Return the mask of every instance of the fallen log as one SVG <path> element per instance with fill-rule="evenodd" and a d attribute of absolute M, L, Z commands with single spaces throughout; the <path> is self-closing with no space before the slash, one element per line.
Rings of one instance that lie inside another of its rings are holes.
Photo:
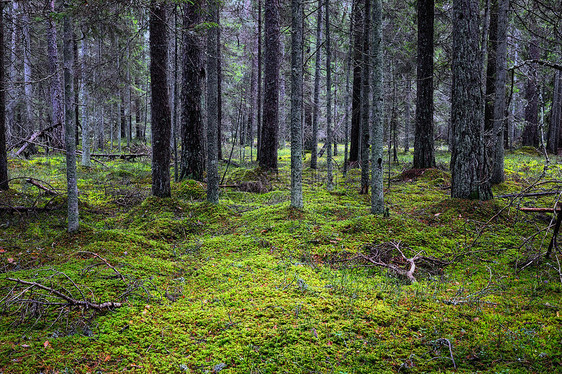
<path fill-rule="evenodd" d="M 31 135 L 28 139 L 24 140 L 24 144 L 15 154 L 15 156 L 19 156 L 30 144 L 33 144 L 36 139 L 46 134 L 47 133 L 52 131 L 58 127 L 63 125 L 60 123 L 53 125 L 42 130 L 36 132 Z"/>
<path fill-rule="evenodd" d="M 558 212 L 562 210 L 562 207 L 558 206 L 560 207 L 556 207 L 556 209 L 551 207 L 547 208 L 539 207 L 520 207 L 519 210 L 525 212 L 539 212 L 549 213 Z"/>
<path fill-rule="evenodd" d="M 46 192 L 47 195 L 58 195 L 59 193 L 53 189 L 47 187 L 43 185 L 38 181 L 31 178 L 27 178 L 29 179 L 26 179 L 26 182 L 31 184 L 42 190 Z"/>
<path fill-rule="evenodd" d="M 137 158 L 150 156 L 148 154 L 142 153 L 140 154 L 93 154 L 89 155 L 92 157 L 103 158 L 107 158 L 110 160 L 118 159 L 122 159 L 128 161 L 133 161 Z"/>

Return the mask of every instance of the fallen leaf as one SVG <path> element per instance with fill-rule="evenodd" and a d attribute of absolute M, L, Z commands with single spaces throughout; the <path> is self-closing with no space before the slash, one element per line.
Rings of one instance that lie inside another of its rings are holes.
<path fill-rule="evenodd" d="M 105 362 L 109 361 L 111 356 L 109 354 L 107 355 L 106 355 L 105 359 L 104 357 L 104 362 Z"/>
<path fill-rule="evenodd" d="M 7 251 L 1 248 L 0 249 L 0 253 L 4 253 Z"/>
<path fill-rule="evenodd" d="M 12 264 L 16 261 L 14 259 L 10 257 L 10 258 L 7 259 L 7 262 L 11 264 Z"/>
<path fill-rule="evenodd" d="M 50 346 L 50 344 L 48 340 L 46 340 L 43 344 L 45 348 L 51 347 Z"/>

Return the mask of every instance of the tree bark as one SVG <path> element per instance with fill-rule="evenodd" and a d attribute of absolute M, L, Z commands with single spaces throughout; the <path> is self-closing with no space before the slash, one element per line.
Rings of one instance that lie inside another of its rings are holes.
<path fill-rule="evenodd" d="M 197 0 L 183 5 L 183 59 L 182 88 L 181 145 L 182 143 L 180 174 L 180 180 L 188 178 L 203 181 L 203 175 L 205 167 L 205 158 L 204 129 L 201 110 L 202 88 L 203 77 L 202 52 L 200 41 L 200 37 L 196 32 L 196 27 L 202 22 L 201 13 L 201 0 Z"/>
<path fill-rule="evenodd" d="M 365 0 L 354 0 L 352 20 L 354 29 L 353 36 L 353 43 L 354 47 L 353 56 L 353 77 L 352 110 L 350 142 L 349 164 L 356 165 L 359 160 L 360 146 L 361 142 L 360 138 L 361 112 L 362 71 L 363 55 L 363 22 L 364 18 L 362 6 Z"/>
<path fill-rule="evenodd" d="M 279 63 L 280 47 L 279 40 L 280 36 L 279 15 L 279 0 L 268 0 L 265 4 L 265 52 L 264 61 L 265 65 L 264 78 L 265 82 L 263 114 L 263 121 L 261 141 L 261 147 L 259 163 L 260 167 L 265 170 L 278 170 L 278 165 L 277 160 L 279 121 Z"/>
<path fill-rule="evenodd" d="M 88 54 L 88 44 L 85 37 L 83 38 L 81 44 L 80 63 L 81 61 L 81 70 L 80 91 L 83 105 L 82 110 L 82 166 L 86 167 L 90 167 L 90 126 L 88 118 L 89 102 L 89 94 L 86 87 L 86 58 Z"/>
<path fill-rule="evenodd" d="M 207 112 L 207 201 L 213 204 L 218 204 L 219 200 L 218 152 L 218 140 L 217 136 L 218 126 L 218 60 L 217 51 L 218 27 L 218 0 L 209 0 L 208 7 L 209 22 L 214 23 L 207 31 L 207 94 L 206 98 Z"/>
<path fill-rule="evenodd" d="M 166 15 L 165 6 L 156 0 L 152 0 L 150 7 L 150 52 L 151 102 L 152 148 L 152 195 L 159 197 L 171 197 L 170 178 L 170 149 L 171 127 L 171 114 L 169 104 L 167 73 L 167 50 Z"/>
<path fill-rule="evenodd" d="M 64 77 L 64 104 L 65 108 L 64 115 L 66 156 L 67 178 L 68 210 L 68 232 L 72 233 L 77 231 L 79 227 L 78 195 L 76 166 L 76 127 L 74 123 L 75 114 L 73 104 L 74 99 L 73 90 L 73 86 L 74 80 L 72 72 L 73 64 L 73 37 L 72 22 L 69 15 L 65 14 L 63 23 L 64 35 L 63 49 Z"/>
<path fill-rule="evenodd" d="M 493 164 L 491 172 L 491 184 L 497 184 L 501 183 L 505 180 L 504 171 L 504 130 L 506 127 L 506 81 L 507 41 L 507 32 L 509 0 L 499 0 L 498 10 L 497 8 L 496 47 L 495 53 L 496 55 L 495 82 L 494 92 L 495 96 L 493 110 L 493 138 L 494 142 L 493 151 Z"/>
<path fill-rule="evenodd" d="M 332 82 L 331 51 L 330 19 L 330 11 L 329 0 L 325 0 L 326 12 L 325 18 L 326 40 L 326 99 L 327 103 L 326 106 L 327 140 L 326 138 L 327 146 L 327 188 L 329 191 L 333 189 L 333 161 L 332 146 L 333 142 L 332 113 Z M 314 154 L 316 151 L 316 143 L 315 141 Z M 319 10 L 322 8 L 319 0 Z M 321 18 L 321 13 L 319 13 L 317 17 Z"/>
<path fill-rule="evenodd" d="M 4 11 L 4 4 L 3 1 L 0 5 L 0 190 L 9 190 L 8 175 L 8 168 L 6 142 L 6 118 L 5 114 L 6 110 L 5 95 L 5 73 L 4 56 L 5 52 L 4 37 L 4 19 L 3 15 Z"/>
<path fill-rule="evenodd" d="M 53 17 L 48 17 L 47 33 L 48 67 L 49 74 L 51 75 L 50 91 L 51 109 L 51 124 L 64 124 L 64 116 L 61 79 L 58 67 L 59 62 L 58 55 L 56 22 Z M 58 148 L 62 148 L 64 141 L 63 132 L 59 132 L 54 134 L 52 146 Z M 55 0 L 47 0 L 47 6 L 50 12 L 55 12 Z"/>
<path fill-rule="evenodd" d="M 303 209 L 302 178 L 302 151 L 303 147 L 302 132 L 302 111 L 303 89 L 303 24 L 303 0 L 292 0 L 291 5 L 292 20 L 291 27 L 291 128 L 291 207 L 299 209 Z"/>
<path fill-rule="evenodd" d="M 371 94 L 370 69 L 371 60 L 370 56 L 371 52 L 370 45 L 372 41 L 369 37 L 371 33 L 371 25 L 370 21 L 371 9 L 371 0 L 364 0 L 365 7 L 364 10 L 363 31 L 362 35 L 363 39 L 363 59 L 362 70 L 361 113 L 361 122 L 360 126 L 361 132 L 361 141 L 360 145 L 361 155 L 361 179 L 360 194 L 368 194 L 370 182 L 369 175 L 369 151 L 371 114 L 370 101 Z"/>
<path fill-rule="evenodd" d="M 319 105 L 320 78 L 321 62 L 321 49 L 320 47 L 322 43 L 322 3 L 325 1 L 328 7 L 328 1 L 322 0 L 318 0 L 317 15 L 316 44 L 316 55 L 314 85 L 313 107 L 312 124 L 311 158 L 311 163 L 310 165 L 311 169 L 317 169 L 317 161 L 318 129 Z"/>
<path fill-rule="evenodd" d="M 526 124 L 522 136 L 522 145 L 525 146 L 539 147 L 538 112 L 538 103 L 539 97 L 538 90 L 537 63 L 530 63 L 530 69 L 527 75 L 527 82 L 525 92 L 525 98 L 527 102 L 527 106 L 525 108 L 525 122 Z M 528 59 L 535 60 L 540 57 L 540 51 L 537 40 L 532 40 L 529 46 Z"/>
<path fill-rule="evenodd" d="M 32 78 L 31 59 L 31 49 L 30 26 L 29 15 L 25 12 L 22 13 L 22 26 L 23 48 L 23 70 L 24 87 L 25 99 L 24 97 L 25 105 L 25 122 L 29 134 L 33 133 L 34 129 L 32 117 L 32 110 L 33 88 L 31 82 Z"/>
<path fill-rule="evenodd" d="M 479 43 L 478 30 L 478 2 L 474 0 L 453 0 L 453 41 L 451 122 L 453 134 L 451 164 L 452 177 L 451 196 L 455 198 L 489 200 L 492 196 L 489 179 L 486 172 L 483 139 L 483 107 L 482 102 L 480 60 L 477 52 Z"/>
<path fill-rule="evenodd" d="M 433 40 L 434 34 L 434 0 L 419 0 L 417 6 L 418 28 L 417 83 L 417 96 L 415 118 L 415 132 L 413 166 L 415 168 L 430 168 L 435 167 L 434 142 L 433 107 L 434 109 L 433 96 L 434 44 Z"/>
<path fill-rule="evenodd" d="M 383 87 L 383 34 L 382 30 L 383 24 L 382 20 L 383 16 L 382 0 L 374 0 L 373 4 L 372 25 L 373 30 L 372 41 L 372 75 L 373 91 L 372 120 L 371 169 L 371 214 L 384 214 L 383 166 L 383 112 L 384 104 L 383 100 L 384 96 Z"/>
<path fill-rule="evenodd" d="M 554 78 L 554 89 L 553 98 L 550 117 L 550 122 L 548 138 L 548 151 L 554 154 L 558 154 L 558 149 L 560 145 L 561 128 L 562 106 L 562 73 L 556 70 Z"/>

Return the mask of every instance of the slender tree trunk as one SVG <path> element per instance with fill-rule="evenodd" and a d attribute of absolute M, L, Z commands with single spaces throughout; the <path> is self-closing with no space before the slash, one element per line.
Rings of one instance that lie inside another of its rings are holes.
<path fill-rule="evenodd" d="M 152 151 L 153 155 L 152 164 L 152 195 L 159 197 L 170 197 L 171 193 L 170 182 L 170 148 L 171 126 L 171 116 L 169 102 L 167 76 L 167 52 L 166 13 L 165 6 L 156 0 L 152 0 L 150 8 L 150 58 L 151 96 Z"/>
<path fill-rule="evenodd" d="M 372 55 L 373 85 L 372 124 L 371 167 L 371 214 L 380 214 L 384 213 L 383 171 L 383 112 L 384 104 L 383 100 L 384 96 L 383 89 L 383 52 L 382 15 L 383 11 L 382 4 L 382 0 L 374 0 L 372 19 L 373 36 L 372 39 Z"/>
<path fill-rule="evenodd" d="M 315 69 L 314 86 L 313 107 L 312 126 L 311 159 L 311 163 L 310 165 L 311 169 L 317 169 L 317 160 L 318 128 L 319 106 L 320 76 L 321 64 L 321 49 L 320 47 L 322 43 L 322 3 L 326 0 L 318 0 L 317 17 L 316 42 L 316 56 Z M 325 4 L 328 4 L 327 0 Z"/>
<path fill-rule="evenodd" d="M 28 134 L 32 134 L 34 130 L 33 123 L 32 103 L 33 95 L 33 87 L 31 82 L 32 78 L 31 57 L 31 49 L 30 26 L 29 15 L 25 12 L 22 13 L 22 26 L 23 48 L 23 72 L 25 100 L 25 122 Z"/>
<path fill-rule="evenodd" d="M 414 151 L 413 164 L 414 168 L 428 168 L 435 167 L 433 111 L 434 106 L 433 99 L 433 71 L 434 45 L 433 41 L 434 33 L 434 0 L 419 0 L 417 8 L 418 26 L 418 45 L 417 68 L 417 98 L 416 107 Z"/>
<path fill-rule="evenodd" d="M 527 75 L 527 83 L 525 93 L 527 104 L 525 108 L 525 120 L 526 124 L 522 136 L 522 145 L 525 146 L 539 147 L 538 109 L 539 102 L 538 81 L 538 71 L 536 63 L 531 63 L 529 72 Z M 532 40 L 529 46 L 528 58 L 532 60 L 537 60 L 540 56 L 540 51 L 537 40 Z"/>
<path fill-rule="evenodd" d="M 347 57 L 345 76 L 346 78 L 344 120 L 344 156 L 343 173 L 345 177 L 348 171 L 349 163 L 349 116 L 350 112 L 349 103 L 351 94 L 350 89 L 350 76 L 352 64 L 352 59 L 354 48 L 352 43 L 351 43 L 354 32 L 353 31 L 354 23 L 350 18 L 349 41 L 349 49 Z"/>
<path fill-rule="evenodd" d="M 17 81 L 17 69 L 16 65 L 17 57 L 17 39 L 18 17 L 18 11 L 19 5 L 17 1 L 13 1 L 10 16 L 11 30 L 10 34 L 9 73 L 9 84 L 7 85 L 8 91 L 6 109 L 7 130 L 8 135 L 12 134 L 15 135 L 26 136 L 25 132 L 21 125 L 16 120 L 16 108 L 21 95 L 15 82 Z M 10 140 L 11 136 L 8 136 L 8 141 Z"/>
<path fill-rule="evenodd" d="M 495 91 L 497 78 L 496 73 L 497 64 L 496 60 L 498 45 L 498 5 L 500 0 L 490 0 L 489 34 L 487 47 L 487 63 L 485 80 L 486 84 L 484 123 L 485 132 L 493 133 L 494 123 L 494 101 L 496 97 Z"/>
<path fill-rule="evenodd" d="M 493 127 L 494 145 L 493 164 L 491 172 L 491 183 L 494 184 L 502 183 L 505 179 L 504 174 L 504 130 L 506 126 L 506 81 L 507 41 L 507 32 L 509 0 L 499 0 L 499 5 L 497 10 L 496 43 L 496 52 L 495 87 L 494 91 L 495 95 L 493 111 Z"/>
<path fill-rule="evenodd" d="M 560 71 L 556 71 L 554 78 L 554 91 L 551 112 L 548 141 L 548 151 L 556 155 L 560 146 L 560 137 L 562 133 L 561 123 L 562 113 L 562 74 Z"/>
<path fill-rule="evenodd" d="M 207 33 L 207 97 L 206 101 L 207 109 L 207 201 L 214 204 L 218 204 L 219 200 L 218 152 L 218 139 L 216 135 L 218 130 L 218 58 L 217 53 L 218 25 L 218 9 L 219 7 L 218 0 L 209 0 L 208 8 L 209 22 L 217 24 L 217 26 L 210 27 Z"/>
<path fill-rule="evenodd" d="M 264 60 L 265 64 L 265 84 L 263 114 L 263 124 L 261 140 L 261 147 L 259 163 L 260 167 L 265 170 L 277 170 L 278 167 L 277 160 L 279 121 L 279 65 L 280 46 L 279 41 L 280 36 L 279 15 L 279 0 L 267 0 L 265 4 L 265 56 Z"/>
<path fill-rule="evenodd" d="M 218 158 L 220 161 L 223 157 L 222 152 L 222 145 L 223 115 L 223 109 L 222 105 L 223 101 L 222 86 L 222 61 L 221 38 L 221 28 L 219 27 L 217 31 L 217 42 L 216 46 L 217 50 L 217 98 L 217 124 L 218 128 L 217 135 L 217 146 Z M 220 4 L 217 10 L 217 24 L 221 23 L 220 22 Z"/>
<path fill-rule="evenodd" d="M 66 153 L 67 181 L 68 207 L 68 232 L 72 233 L 77 231 L 79 227 L 78 194 L 76 168 L 76 127 L 73 122 L 75 115 L 73 105 L 73 78 L 72 74 L 73 60 L 73 36 L 72 23 L 68 13 L 64 18 L 63 24 L 64 32 L 63 54 L 64 70 L 64 101 L 65 109 L 64 113 Z"/>
<path fill-rule="evenodd" d="M 410 138 L 411 116 L 411 81 L 408 75 L 403 77 L 406 83 L 405 96 L 404 111 L 405 109 L 404 118 L 404 152 L 407 153 L 409 152 L 410 144 Z"/>
<path fill-rule="evenodd" d="M 256 131 L 257 135 L 257 153 L 256 157 L 258 162 L 260 161 L 261 157 L 261 144 L 262 122 L 262 83 L 263 85 L 262 76 L 262 62 L 263 58 L 262 51 L 262 0 L 258 0 L 258 45 L 257 68 L 257 127 Z"/>
<path fill-rule="evenodd" d="M 489 200 L 492 196 L 489 179 L 487 173 L 484 153 L 483 134 L 483 107 L 482 102 L 480 60 L 477 52 L 479 43 L 477 18 L 478 14 L 478 2 L 474 0 L 453 0 L 453 42 L 452 79 L 452 98 L 451 119 L 453 134 L 451 165 L 452 177 L 451 196 L 455 198 Z"/>
<path fill-rule="evenodd" d="M 302 209 L 304 205 L 303 201 L 302 186 L 302 152 L 303 148 L 302 129 L 303 72 L 302 70 L 303 64 L 303 0 L 292 0 L 291 10 L 292 16 L 291 31 L 291 206 L 298 209 Z"/>
<path fill-rule="evenodd" d="M 64 124 L 64 116 L 61 79 L 58 67 L 58 54 L 57 39 L 56 22 L 52 17 L 48 17 L 47 34 L 48 64 L 48 70 L 51 76 L 50 94 L 51 104 L 51 118 L 52 124 Z M 54 132 L 53 142 L 52 146 L 58 148 L 62 148 L 64 141 L 63 132 L 58 130 Z M 48 11 L 55 12 L 55 0 L 47 0 Z"/>
<path fill-rule="evenodd" d="M 6 142 L 6 118 L 5 114 L 6 110 L 5 93 L 5 73 L 4 56 L 5 52 L 4 35 L 4 4 L 3 1 L 0 5 L 0 190 L 9 190 L 8 175 L 8 168 Z"/>
<path fill-rule="evenodd" d="M 84 37 L 81 42 L 81 51 L 80 55 L 81 69 L 80 92 L 82 107 L 82 166 L 86 167 L 90 167 L 90 128 L 88 116 L 89 104 L 89 94 L 86 87 L 86 58 L 88 54 L 88 44 L 86 38 Z"/>
<path fill-rule="evenodd" d="M 330 11 L 329 0 L 325 0 L 326 12 L 325 18 L 326 40 L 326 100 L 327 104 L 326 108 L 327 136 L 327 188 L 329 191 L 333 189 L 333 162 L 332 147 L 333 139 L 332 116 L 332 82 L 331 51 L 330 19 Z M 319 0 L 319 9 L 321 9 L 321 5 Z M 317 17 L 321 18 L 321 12 Z"/>
<path fill-rule="evenodd" d="M 353 82 L 352 105 L 351 131 L 350 142 L 349 165 L 358 165 L 361 143 L 361 134 L 360 130 L 361 124 L 361 104 L 362 100 L 361 96 L 362 84 L 363 44 L 363 23 L 364 19 L 363 12 L 363 5 L 366 0 L 354 0 L 352 13 L 353 31 L 353 43 L 354 47 L 353 58 Z"/>
<path fill-rule="evenodd" d="M 361 185 L 360 194 L 368 194 L 370 182 L 369 181 L 369 150 L 371 114 L 370 102 L 371 92 L 370 71 L 371 57 L 370 59 L 371 50 L 370 45 L 372 41 L 369 36 L 371 32 L 371 0 L 365 0 L 365 13 L 363 25 L 363 60 L 362 73 L 361 124 Z"/>
<path fill-rule="evenodd" d="M 203 70 L 200 37 L 195 31 L 197 26 L 202 22 L 201 13 L 201 0 L 196 0 L 191 3 L 184 4 L 183 21 L 184 26 L 183 39 L 183 54 L 182 114 L 181 119 L 182 123 L 181 140 L 182 146 L 180 179 L 191 178 L 202 182 L 205 166 L 205 156 L 204 129 L 201 111 L 202 87 L 202 74 Z"/>

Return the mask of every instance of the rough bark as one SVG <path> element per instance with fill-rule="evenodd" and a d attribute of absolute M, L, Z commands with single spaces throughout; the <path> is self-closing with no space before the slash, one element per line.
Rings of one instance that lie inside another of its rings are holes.
<path fill-rule="evenodd" d="M 455 198 L 489 200 L 492 195 L 484 157 L 483 132 L 483 110 L 481 88 L 480 60 L 478 54 L 473 52 L 478 50 L 478 2 L 474 0 L 453 0 L 453 41 L 451 122 L 453 134 L 451 164 L 452 177 L 451 196 Z"/>
<path fill-rule="evenodd" d="M 50 82 L 51 118 L 51 124 L 64 124 L 64 117 L 61 79 L 58 67 L 59 62 L 58 54 L 57 39 L 56 20 L 52 17 L 48 17 L 47 34 L 48 69 L 48 70 L 51 77 Z M 57 148 L 62 148 L 64 141 L 62 130 L 61 132 L 55 134 L 51 145 Z M 47 0 L 48 11 L 55 12 L 55 0 Z"/>
<path fill-rule="evenodd" d="M 24 96 L 25 106 L 25 122 L 28 128 L 29 133 L 33 133 L 34 130 L 32 118 L 32 110 L 33 88 L 31 82 L 32 77 L 31 58 L 31 49 L 30 26 L 29 16 L 25 11 L 22 15 L 22 26 L 23 48 L 23 68 L 24 90 L 25 98 Z"/>
<path fill-rule="evenodd" d="M 202 119 L 201 106 L 203 74 L 201 40 L 195 29 L 201 22 L 201 1 L 197 0 L 183 5 L 183 18 L 184 30 L 183 35 L 182 96 L 181 137 L 182 148 L 181 153 L 180 179 L 189 178 L 202 181 L 205 167 L 205 159 L 204 128 Z"/>
<path fill-rule="evenodd" d="M 220 161 L 223 157 L 222 152 L 222 143 L 223 135 L 222 137 L 223 117 L 223 109 L 222 105 L 223 101 L 222 88 L 222 61 L 221 38 L 221 29 L 220 26 L 217 30 L 216 46 L 217 50 L 217 156 Z M 217 24 L 221 23 L 220 22 L 220 4 L 217 10 Z"/>
<path fill-rule="evenodd" d="M 5 78 L 4 55 L 5 51 L 4 38 L 4 23 L 3 19 L 4 7 L 4 3 L 0 3 L 0 190 L 9 190 L 8 175 L 7 150 L 6 149 L 6 124 L 5 113 L 6 109 L 5 96 Z"/>
<path fill-rule="evenodd" d="M 409 152 L 410 144 L 411 110 L 411 81 L 409 77 L 405 75 L 404 79 L 406 83 L 405 93 L 404 112 L 404 152 L 407 153 Z"/>
<path fill-rule="evenodd" d="M 550 116 L 550 122 L 548 138 L 548 151 L 552 153 L 557 154 L 560 146 L 561 124 L 562 110 L 562 74 L 560 71 L 556 71 L 554 78 L 554 89 L 553 98 Z"/>
<path fill-rule="evenodd" d="M 322 41 L 322 4 L 325 0 L 318 0 L 317 15 L 316 44 L 316 54 L 314 84 L 313 109 L 312 122 L 311 160 L 311 164 L 310 165 L 311 169 L 317 169 L 317 156 L 318 134 L 319 101 L 320 81 L 321 59 L 321 48 L 320 48 Z M 328 3 L 326 0 L 326 4 L 328 7 Z"/>
<path fill-rule="evenodd" d="M 434 66 L 433 62 L 434 50 L 433 33 L 434 35 L 434 0 L 419 0 L 417 7 L 418 28 L 417 67 L 417 94 L 415 118 L 415 132 L 413 166 L 415 168 L 430 168 L 435 166 L 434 146 L 433 101 L 433 72 Z"/>
<path fill-rule="evenodd" d="M 493 138 L 494 142 L 493 151 L 493 164 L 491 172 L 491 183 L 494 184 L 502 183 L 505 179 L 504 172 L 504 130 L 506 127 L 506 84 L 507 38 L 507 32 L 509 0 L 498 0 L 499 2 L 497 13 L 497 24 L 496 33 L 497 37 L 496 54 L 495 85 L 494 92 L 495 96 L 493 110 Z"/>
<path fill-rule="evenodd" d="M 303 0 L 292 0 L 291 5 L 292 20 L 291 27 L 291 128 L 291 207 L 299 209 L 303 209 L 302 178 L 302 151 L 303 147 L 302 130 L 303 71 L 302 72 L 303 63 Z"/>
<path fill-rule="evenodd" d="M 88 54 L 88 44 L 85 37 L 83 38 L 81 44 L 80 58 L 81 66 L 81 71 L 80 92 L 83 106 L 82 109 L 82 166 L 89 167 L 90 165 L 90 126 L 88 118 L 88 112 L 89 94 L 86 88 L 86 58 Z"/>
<path fill-rule="evenodd" d="M 277 160 L 279 121 L 279 63 L 280 47 L 279 40 L 280 36 L 279 15 L 279 0 L 268 0 L 265 4 L 265 36 L 264 77 L 265 83 L 264 92 L 263 121 L 261 141 L 261 147 L 259 163 L 260 167 L 265 170 L 277 170 L 278 166 Z"/>
<path fill-rule="evenodd" d="M 525 108 L 525 122 L 526 124 L 522 136 L 522 146 L 528 146 L 539 147 L 538 112 L 539 100 L 538 85 L 538 72 L 536 63 L 530 63 L 530 69 L 527 75 L 527 80 L 525 92 L 525 98 L 527 102 L 527 106 Z M 528 59 L 535 60 L 540 57 L 540 51 L 537 40 L 532 40 L 529 46 Z"/>
<path fill-rule="evenodd" d="M 218 141 L 217 137 L 218 123 L 218 70 L 217 66 L 218 62 L 217 50 L 218 28 L 218 0 L 209 0 L 208 5 L 208 9 L 209 22 L 216 24 L 207 30 L 207 70 L 208 74 L 207 81 L 207 93 L 206 97 L 207 113 L 207 201 L 214 204 L 218 204 L 219 200 L 218 150 Z"/>
<path fill-rule="evenodd" d="M 150 7 L 150 22 L 149 26 L 150 34 L 150 52 L 151 102 L 152 148 L 152 195 L 159 197 L 171 197 L 170 178 L 170 149 L 171 127 L 171 115 L 169 101 L 167 75 L 167 52 L 166 15 L 165 6 L 156 0 L 152 0 Z"/>
<path fill-rule="evenodd" d="M 360 194 L 368 194 L 370 182 L 369 173 L 369 150 L 371 114 L 370 101 L 371 94 L 370 69 L 371 60 L 370 57 L 371 52 L 370 45 L 372 41 L 369 37 L 371 33 L 371 25 L 370 21 L 371 7 L 371 0 L 364 0 L 365 7 L 364 9 L 363 32 L 363 58 L 362 71 L 361 110 L 361 122 L 360 126 L 361 132 L 361 142 L 360 146 L 361 156 L 361 179 Z"/>
<path fill-rule="evenodd" d="M 383 99 L 384 95 L 383 88 L 383 44 L 382 21 L 383 8 L 382 7 L 382 0 L 374 0 L 373 4 L 372 25 L 373 29 L 372 42 L 372 75 L 373 93 L 372 118 L 371 171 L 371 214 L 384 214 L 383 174 L 383 110 L 384 106 Z"/>
<path fill-rule="evenodd" d="M 65 133 L 67 187 L 68 203 L 68 232 L 72 233 L 77 231 L 79 227 L 78 195 L 76 165 L 76 127 L 73 121 L 75 117 L 73 101 L 74 97 L 73 92 L 73 86 L 74 80 L 72 72 L 73 64 L 73 36 L 72 23 L 69 15 L 66 14 L 63 22 L 64 36 L 63 49 L 64 93 L 64 103 L 65 109 L 64 113 Z"/>
<path fill-rule="evenodd" d="M 363 5 L 365 0 L 354 0 L 352 20 L 354 32 L 353 33 L 353 59 L 352 110 L 350 142 L 349 164 L 357 165 L 359 158 L 360 146 L 361 102 L 362 76 L 363 36 L 363 21 L 364 17 L 363 12 Z"/>
<path fill-rule="evenodd" d="M 327 190 L 333 190 L 333 161 L 332 146 L 333 140 L 332 115 L 332 82 L 331 51 L 330 19 L 330 13 L 329 0 L 325 0 L 326 12 L 325 18 L 326 38 L 325 46 L 326 50 L 326 100 L 327 102 L 326 106 L 327 140 L 326 138 L 327 146 Z M 316 153 L 316 141 L 313 152 Z M 319 0 L 319 9 L 322 9 L 321 5 Z M 321 13 L 319 13 L 317 17 L 321 18 Z"/>
<path fill-rule="evenodd" d="M 490 0 L 489 33 L 487 49 L 487 63 L 485 80 L 486 84 L 484 122 L 484 127 L 485 131 L 492 133 L 494 126 L 494 102 L 496 97 L 495 90 L 496 83 L 497 59 L 496 60 L 498 45 L 498 20 L 499 0 Z"/>

